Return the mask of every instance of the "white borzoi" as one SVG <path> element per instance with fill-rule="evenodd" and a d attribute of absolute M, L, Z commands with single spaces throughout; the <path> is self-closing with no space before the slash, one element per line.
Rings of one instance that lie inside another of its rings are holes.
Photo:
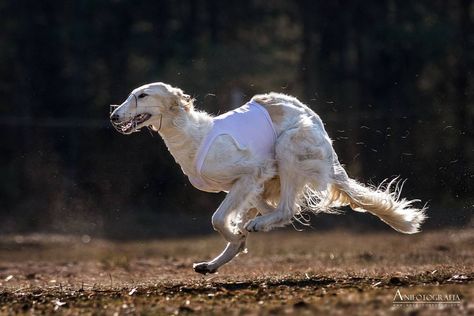
<path fill-rule="evenodd" d="M 293 97 L 277 93 L 255 95 L 251 100 L 263 106 L 268 113 L 276 133 L 273 158 L 269 159 L 257 159 L 251 150 L 240 147 L 230 135 L 221 135 L 216 138 L 206 155 L 200 175 L 215 179 L 224 179 L 232 185 L 225 198 L 212 217 L 213 226 L 228 242 L 224 251 L 211 261 L 194 264 L 194 271 L 205 274 L 216 272 L 219 267 L 228 262 L 244 249 L 247 233 L 257 231 L 266 231 L 287 225 L 304 211 L 331 212 L 338 207 L 348 205 L 355 211 L 368 212 L 378 217 L 397 231 L 410 234 L 418 231 L 425 218 L 425 208 L 416 208 L 411 205 L 418 200 L 407 200 L 400 197 L 401 186 L 398 181 L 391 181 L 376 188 L 366 186 L 350 178 L 339 162 L 331 141 L 318 115 L 308 107 Z M 148 127 L 158 132 L 164 140 L 169 150 L 186 175 L 197 178 L 195 161 L 200 145 L 214 125 L 214 118 L 205 112 L 194 110 L 193 99 L 177 88 L 159 82 L 145 85 L 135 89 L 121 105 L 114 106 L 110 118 L 114 127 L 123 134 L 129 134 Z"/>

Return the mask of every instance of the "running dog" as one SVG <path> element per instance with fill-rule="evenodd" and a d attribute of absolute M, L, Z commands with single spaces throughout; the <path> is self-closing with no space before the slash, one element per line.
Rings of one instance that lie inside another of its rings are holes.
<path fill-rule="evenodd" d="M 410 234 L 418 232 L 426 217 L 426 207 L 417 208 L 412 205 L 420 200 L 407 200 L 399 196 L 404 183 L 397 180 L 388 181 L 376 188 L 364 185 L 350 178 L 339 162 L 331 141 L 320 118 L 315 112 L 295 98 L 284 94 L 274 93 L 256 95 L 245 105 L 235 110 L 216 117 L 194 108 L 194 100 L 180 89 L 158 81 L 136 88 L 122 104 L 111 106 L 110 121 L 117 131 L 127 135 L 146 127 L 160 134 L 173 157 L 196 188 L 209 192 L 227 191 L 226 197 L 212 216 L 212 225 L 228 243 L 224 251 L 211 261 L 195 263 L 193 267 L 196 272 L 204 274 L 213 273 L 245 249 L 246 239 L 249 232 L 265 232 L 301 219 L 302 212 L 337 212 L 337 207 L 349 205 L 354 211 L 371 213 L 399 232 Z"/>

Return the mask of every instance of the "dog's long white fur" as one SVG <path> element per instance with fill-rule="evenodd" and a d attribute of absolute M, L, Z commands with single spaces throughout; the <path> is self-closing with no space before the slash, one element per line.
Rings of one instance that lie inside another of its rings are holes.
<path fill-rule="evenodd" d="M 224 135 L 218 137 L 211 147 L 205 160 L 201 173 L 220 182 L 235 183 L 224 200 L 212 217 L 213 226 L 228 242 L 226 249 L 213 260 L 196 264 L 195 271 L 202 273 L 212 273 L 229 261 L 245 248 L 245 240 L 248 232 L 269 230 L 286 225 L 305 211 L 320 212 L 337 212 L 338 207 L 348 205 L 354 210 L 374 214 L 397 231 L 404 233 L 416 233 L 425 219 L 426 207 L 418 208 L 412 205 L 419 200 L 407 200 L 399 196 L 404 183 L 396 179 L 388 181 L 376 188 L 364 185 L 350 178 L 339 162 L 322 122 L 317 114 L 294 97 L 276 93 L 255 95 L 252 99 L 267 109 L 277 133 L 274 160 L 259 161 L 252 152 L 238 147 L 230 136 Z M 185 174 L 195 176 L 194 161 L 199 146 L 213 125 L 213 117 L 205 112 L 195 110 L 192 99 L 179 89 L 163 83 L 152 83 L 135 89 L 132 94 L 146 96 L 139 98 L 129 98 L 114 110 L 115 122 L 128 122 L 141 113 L 150 117 L 147 121 L 126 126 L 134 126 L 133 130 L 122 131 L 125 135 L 138 130 L 144 126 L 150 126 L 159 132 L 176 161 L 180 164 Z"/>

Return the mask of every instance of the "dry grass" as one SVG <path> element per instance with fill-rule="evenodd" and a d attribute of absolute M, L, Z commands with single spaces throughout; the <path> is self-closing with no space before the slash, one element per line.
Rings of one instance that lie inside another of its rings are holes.
<path fill-rule="evenodd" d="M 254 234 L 248 244 L 249 254 L 242 255 L 220 270 L 219 274 L 205 277 L 194 273 L 191 267 L 193 262 L 210 258 L 223 248 L 224 244 L 217 236 L 169 240 L 134 242 L 116 242 L 94 239 L 87 243 L 87 238 L 56 236 L 13 236 L 0 238 L 0 312 L 7 314 L 20 313 L 46 313 L 110 315 L 140 314 L 145 315 L 167 314 L 266 315 L 294 313 L 312 315 L 317 313 L 339 315 L 355 314 L 372 315 L 380 314 L 443 315 L 474 313 L 473 267 L 474 263 L 474 230 L 431 232 L 408 236 L 393 232 L 370 234 L 353 234 L 345 232 L 311 233 L 284 232 L 267 234 Z M 398 288 L 405 294 L 435 293 L 440 294 L 459 294 L 462 300 L 460 304 L 434 306 L 415 306 L 410 309 L 393 307 L 393 299 Z"/>

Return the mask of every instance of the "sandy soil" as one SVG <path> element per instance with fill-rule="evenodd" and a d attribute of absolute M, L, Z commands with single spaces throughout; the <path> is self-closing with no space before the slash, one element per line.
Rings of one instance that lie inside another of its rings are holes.
<path fill-rule="evenodd" d="M 365 315 L 474 315 L 474 229 L 422 233 L 408 236 L 393 232 L 358 234 L 346 232 L 282 232 L 252 235 L 248 244 L 249 253 L 241 255 L 214 275 L 202 276 L 193 272 L 191 263 L 211 258 L 225 246 L 217 235 L 176 240 L 159 240 L 126 242 L 95 239 L 85 236 L 79 237 L 46 235 L 4 236 L 0 238 L 0 314 L 49 314 L 53 312 L 66 315 L 88 314 L 99 315 L 170 315 L 174 314 L 235 315 L 276 315 L 280 314 Z"/>

